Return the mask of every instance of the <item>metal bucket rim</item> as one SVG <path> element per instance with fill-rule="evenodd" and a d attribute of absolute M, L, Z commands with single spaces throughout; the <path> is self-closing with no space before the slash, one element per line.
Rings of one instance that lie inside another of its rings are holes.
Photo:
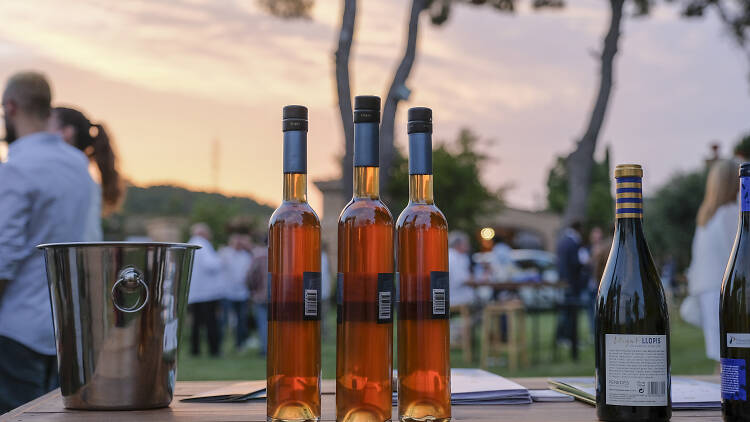
<path fill-rule="evenodd" d="M 105 242 L 79 242 L 51 243 L 41 244 L 36 246 L 37 249 L 73 248 L 106 247 L 142 247 L 146 248 L 151 247 L 160 247 L 182 249 L 192 249 L 196 250 L 202 248 L 201 246 L 193 244 L 183 243 L 159 242 L 138 242 L 116 241 L 109 241 Z"/>

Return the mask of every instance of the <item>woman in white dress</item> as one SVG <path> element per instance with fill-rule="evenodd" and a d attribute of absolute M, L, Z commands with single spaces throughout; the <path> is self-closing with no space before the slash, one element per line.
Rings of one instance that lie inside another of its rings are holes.
<path fill-rule="evenodd" d="M 705 195 L 697 216 L 697 224 L 692 246 L 692 261 L 687 272 L 688 284 L 688 296 L 683 303 L 680 310 L 683 319 L 703 329 L 707 356 L 719 362 L 719 300 L 722 280 L 736 234 L 739 211 L 737 197 L 739 186 L 737 174 L 738 166 L 733 160 L 718 160 L 712 166 L 708 175 Z"/>
<path fill-rule="evenodd" d="M 104 127 L 100 124 L 94 124 L 81 112 L 72 108 L 58 107 L 53 109 L 49 124 L 49 131 L 60 134 L 65 141 L 83 151 L 96 166 L 98 171 L 91 176 L 100 183 L 94 183 L 92 187 L 94 191 L 92 203 L 89 209 L 88 221 L 84 237 L 84 241 L 101 241 L 103 238 L 101 222 L 101 217 L 117 210 L 124 199 L 125 188 L 117 167 L 117 159 L 110 139 Z"/>

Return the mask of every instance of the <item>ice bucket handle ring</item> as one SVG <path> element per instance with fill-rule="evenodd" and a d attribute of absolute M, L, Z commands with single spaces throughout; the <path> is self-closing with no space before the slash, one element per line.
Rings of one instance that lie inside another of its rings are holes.
<path fill-rule="evenodd" d="M 141 272 L 132 267 L 126 267 L 119 272 L 117 281 L 113 285 L 111 293 L 114 307 L 120 311 L 126 313 L 134 313 L 140 311 L 148 303 L 149 297 L 148 287 L 143 279 Z M 127 304 L 123 303 L 123 291 L 130 296 L 138 289 L 143 291 L 137 295 L 138 300 L 133 304 Z"/>

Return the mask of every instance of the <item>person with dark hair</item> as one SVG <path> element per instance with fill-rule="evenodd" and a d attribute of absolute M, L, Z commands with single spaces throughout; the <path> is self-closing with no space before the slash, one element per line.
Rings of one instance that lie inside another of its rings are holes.
<path fill-rule="evenodd" d="M 116 155 L 110 137 L 102 124 L 93 123 L 81 112 L 75 109 L 63 107 L 57 107 L 52 110 L 48 125 L 48 131 L 59 134 L 66 142 L 82 151 L 88 156 L 90 161 L 95 163 L 99 171 L 101 185 L 95 184 L 94 201 L 91 208 L 85 239 L 91 241 L 97 241 L 102 239 L 101 216 L 117 210 L 124 199 L 125 188 L 117 167 Z"/>
<path fill-rule="evenodd" d="M 225 325 L 230 322 L 230 316 L 234 316 L 235 328 L 235 346 L 237 350 L 242 350 L 248 337 L 249 307 L 249 301 L 250 293 L 246 283 L 246 279 L 253 260 L 251 253 L 253 246 L 250 234 L 235 231 L 229 235 L 228 244 L 217 252 L 222 262 L 224 281 L 226 285 L 222 302 L 222 320 L 219 326 L 223 333 Z"/>
<path fill-rule="evenodd" d="M 260 343 L 259 355 L 266 356 L 267 348 L 268 324 L 267 320 L 268 316 L 268 305 L 267 301 L 268 293 L 268 239 L 266 234 L 257 236 L 256 246 L 252 253 L 253 257 L 251 268 L 248 274 L 247 283 L 250 290 L 250 297 L 253 304 L 253 311 L 256 321 Z"/>
<path fill-rule="evenodd" d="M 60 136 L 46 131 L 51 109 L 51 89 L 45 77 L 37 72 L 24 72 L 13 75 L 8 81 L 2 99 L 6 132 L 6 140 L 9 144 L 7 162 L 0 165 L 0 415 L 56 388 L 58 384 L 55 339 L 49 293 L 43 256 L 36 246 L 45 243 L 82 241 L 94 183 L 88 172 L 88 162 L 84 154 L 64 142 Z"/>
<path fill-rule="evenodd" d="M 577 343 L 578 339 L 577 324 L 577 315 L 580 305 L 581 294 L 588 283 L 588 277 L 584 266 L 582 248 L 582 226 L 580 222 L 575 221 L 563 230 L 557 245 L 557 265 L 560 281 L 566 283 L 564 298 L 557 328 L 557 341 L 568 342 L 571 346 L 571 353 L 574 360 L 578 357 Z"/>
<path fill-rule="evenodd" d="M 212 231 L 206 223 L 198 222 L 191 227 L 191 237 L 188 243 L 198 245 L 202 247 L 195 254 L 188 298 L 188 310 L 192 316 L 191 354 L 195 356 L 200 355 L 201 347 L 201 333 L 205 327 L 210 356 L 219 357 L 221 353 L 220 308 L 221 300 L 224 294 L 225 284 L 222 279 L 222 262 L 211 242 L 212 236 Z"/>

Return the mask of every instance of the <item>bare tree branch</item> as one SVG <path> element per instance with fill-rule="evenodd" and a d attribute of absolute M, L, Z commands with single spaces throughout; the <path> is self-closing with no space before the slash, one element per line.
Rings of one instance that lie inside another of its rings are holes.
<path fill-rule="evenodd" d="M 408 99 L 410 92 L 405 83 L 408 78 L 415 60 L 417 39 L 419 27 L 419 19 L 421 12 L 427 8 L 427 0 L 413 0 L 409 19 L 407 39 L 404 54 L 396 71 L 385 100 L 382 119 L 380 138 L 380 147 L 381 167 L 380 180 L 381 192 L 386 192 L 389 176 L 394 155 L 394 127 L 397 108 L 400 101 Z"/>
<path fill-rule="evenodd" d="M 341 164 L 342 172 L 342 186 L 345 198 L 351 197 L 353 188 L 352 184 L 353 172 L 352 165 L 353 161 L 354 137 L 349 67 L 349 57 L 354 35 L 356 15 L 356 0 L 342 0 L 344 8 L 341 27 L 338 40 L 338 47 L 335 53 L 336 84 L 339 110 L 344 133 L 345 151 Z"/>
<path fill-rule="evenodd" d="M 611 17 L 608 31 L 604 41 L 603 50 L 601 54 L 601 67 L 599 88 L 596 100 L 586 131 L 578 143 L 576 149 L 568 157 L 566 162 L 569 176 L 568 182 L 569 196 L 563 218 L 563 224 L 568 225 L 575 221 L 582 221 L 586 214 L 587 201 L 590 188 L 591 171 L 594 163 L 594 154 L 599 133 L 604 121 L 613 83 L 613 63 L 617 52 L 620 29 L 623 12 L 624 0 L 609 0 L 611 8 Z"/>

